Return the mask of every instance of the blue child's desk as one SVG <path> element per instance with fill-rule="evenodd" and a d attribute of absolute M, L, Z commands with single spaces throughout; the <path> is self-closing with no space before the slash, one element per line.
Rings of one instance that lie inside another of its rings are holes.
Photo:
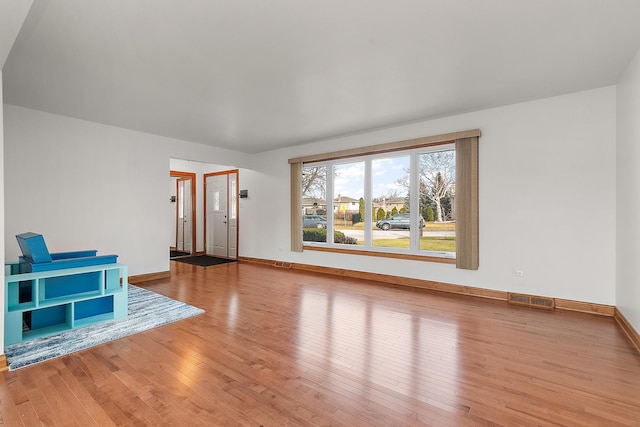
<path fill-rule="evenodd" d="M 24 233 L 16 237 L 23 253 L 18 262 L 5 263 L 5 346 L 26 340 L 113 319 L 121 318 L 127 316 L 128 304 L 128 275 L 127 266 L 116 262 L 117 255 L 96 256 L 96 250 L 59 253 L 49 253 L 41 235 L 33 233 Z"/>

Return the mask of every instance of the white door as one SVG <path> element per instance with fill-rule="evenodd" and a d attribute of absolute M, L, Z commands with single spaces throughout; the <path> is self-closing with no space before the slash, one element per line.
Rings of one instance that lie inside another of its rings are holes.
<path fill-rule="evenodd" d="M 191 253 L 191 240 L 192 232 L 191 215 L 192 211 L 191 202 L 191 178 L 181 178 L 177 180 L 177 236 L 176 249 L 179 251 L 187 252 Z"/>
<path fill-rule="evenodd" d="M 206 204 L 207 208 L 206 217 L 206 254 L 226 258 L 237 258 L 237 173 L 231 173 L 229 174 L 221 174 L 206 177 Z"/>
<path fill-rule="evenodd" d="M 206 178 L 207 210 L 207 248 L 206 253 L 213 256 L 227 257 L 228 246 L 227 195 L 227 175 L 214 175 Z"/>

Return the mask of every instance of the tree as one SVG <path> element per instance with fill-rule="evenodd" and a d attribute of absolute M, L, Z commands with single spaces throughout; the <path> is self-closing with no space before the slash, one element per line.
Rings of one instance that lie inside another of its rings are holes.
<path fill-rule="evenodd" d="M 420 212 L 425 211 L 427 205 L 433 205 L 435 208 L 435 222 L 442 222 L 446 216 L 444 212 L 444 208 L 443 203 L 449 202 L 448 206 L 451 206 L 450 200 L 446 201 L 442 200 L 451 198 L 451 188 L 455 181 L 455 150 L 444 151 L 422 154 L 418 156 L 419 162 L 419 168 L 418 172 L 419 178 L 420 202 Z M 409 190 L 409 175 L 397 180 L 396 183 L 403 186 Z"/>
<path fill-rule="evenodd" d="M 455 151 L 449 150 L 419 155 L 419 176 L 421 184 L 424 183 L 424 186 L 420 185 L 420 189 L 424 191 L 425 197 L 434 204 L 436 209 L 435 216 L 435 222 L 443 222 L 443 217 L 442 199 L 450 193 L 451 185 L 455 183 Z"/>
<path fill-rule="evenodd" d="M 427 205 L 425 213 L 424 218 L 426 222 L 433 222 L 435 219 L 433 209 L 431 206 L 432 205 Z"/>
<path fill-rule="evenodd" d="M 326 166 L 311 166 L 309 167 L 304 167 L 302 174 L 302 192 L 303 196 L 321 198 L 325 199 L 326 185 Z"/>
<path fill-rule="evenodd" d="M 381 220 L 385 219 L 386 215 L 384 209 L 380 208 L 378 208 L 376 218 L 377 220 Z"/>
<path fill-rule="evenodd" d="M 398 210 L 397 207 L 393 207 L 393 209 L 391 211 L 391 216 L 393 216 L 397 214 L 398 214 Z"/>
<path fill-rule="evenodd" d="M 443 220 L 448 221 L 452 220 L 454 219 L 452 213 L 452 201 L 450 192 L 448 191 L 445 197 L 441 199 L 441 205 L 443 217 Z"/>
<path fill-rule="evenodd" d="M 396 188 L 391 188 L 393 189 L 389 189 L 386 196 L 384 197 L 387 199 L 393 199 L 399 197 L 400 197 L 400 193 L 398 189 Z"/>
<path fill-rule="evenodd" d="M 364 204 L 365 202 L 363 197 L 362 196 L 359 200 L 359 209 L 360 221 L 363 222 L 365 221 L 365 206 Z"/>

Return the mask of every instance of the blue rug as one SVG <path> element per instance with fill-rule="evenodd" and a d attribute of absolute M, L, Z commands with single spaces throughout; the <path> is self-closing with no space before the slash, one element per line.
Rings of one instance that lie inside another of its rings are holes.
<path fill-rule="evenodd" d="M 58 357 L 170 323 L 204 313 L 203 310 L 145 289 L 143 289 L 129 284 L 128 289 L 128 318 L 108 321 L 46 337 L 39 338 L 5 347 L 5 353 L 10 371 Z"/>

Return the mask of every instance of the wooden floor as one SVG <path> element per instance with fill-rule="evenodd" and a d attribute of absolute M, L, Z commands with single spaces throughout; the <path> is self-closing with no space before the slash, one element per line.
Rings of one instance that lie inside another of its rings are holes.
<path fill-rule="evenodd" d="M 503 302 L 384 286 L 368 282 L 239 263 L 201 267 L 172 262 L 172 278 L 145 283 L 144 287 L 207 310 L 205 314 L 41 364 L 0 375 L 0 423 L 8 426 L 171 425 L 246 426 L 363 425 L 386 426 L 416 425 L 453 426 L 478 425 L 535 426 L 640 425 L 640 356 L 612 318 L 566 312 L 550 312 L 510 306 Z"/>

